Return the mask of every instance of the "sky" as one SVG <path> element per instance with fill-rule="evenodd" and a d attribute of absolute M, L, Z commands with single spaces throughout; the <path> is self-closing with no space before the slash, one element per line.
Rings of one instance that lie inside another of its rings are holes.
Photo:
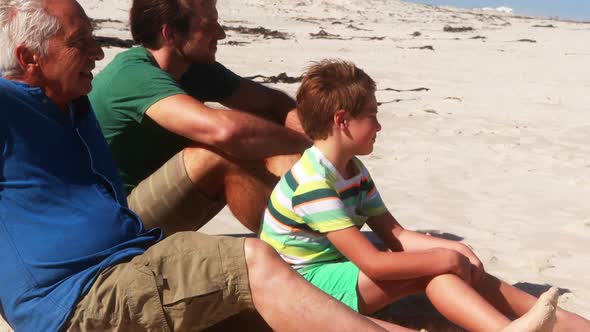
<path fill-rule="evenodd" d="M 590 21 L 590 0 L 499 0 L 409 0 L 407 1 L 422 3 L 432 5 L 440 5 L 466 8 L 499 7 L 507 7 L 512 8 L 515 14 L 538 16 L 557 16 L 564 19 L 583 20 Z"/>

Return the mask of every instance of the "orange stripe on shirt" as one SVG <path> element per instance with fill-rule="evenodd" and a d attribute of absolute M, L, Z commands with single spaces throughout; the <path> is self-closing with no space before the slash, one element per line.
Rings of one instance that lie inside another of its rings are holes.
<path fill-rule="evenodd" d="M 339 198 L 337 197 L 323 197 L 311 201 L 307 201 L 299 204 L 295 206 L 293 206 L 293 210 L 299 207 L 300 207 L 311 204 L 316 203 L 323 201 L 330 200 L 339 200 Z"/>

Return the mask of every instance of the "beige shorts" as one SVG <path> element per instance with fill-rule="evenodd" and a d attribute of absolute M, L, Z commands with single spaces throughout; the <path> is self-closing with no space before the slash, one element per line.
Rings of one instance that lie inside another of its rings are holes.
<path fill-rule="evenodd" d="M 129 206 L 142 220 L 147 229 L 161 227 L 167 236 L 179 231 L 197 230 L 211 219 L 226 205 L 225 201 L 213 200 L 201 193 L 191 181 L 185 168 L 182 150 L 151 175 L 136 186 L 127 198 Z"/>
<path fill-rule="evenodd" d="M 114 265 L 101 273 L 89 291 L 78 304 L 65 330 L 69 332 L 80 331 L 199 331 L 217 323 L 241 311 L 253 308 L 244 253 L 244 238 L 237 238 L 205 235 L 197 232 L 179 232 L 149 248 L 144 254 L 134 257 L 131 261 Z"/>

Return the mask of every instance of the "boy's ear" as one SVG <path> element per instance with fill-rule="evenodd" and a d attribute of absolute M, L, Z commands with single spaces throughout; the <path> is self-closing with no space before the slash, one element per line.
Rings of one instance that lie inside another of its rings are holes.
<path fill-rule="evenodd" d="M 350 116 L 348 111 L 341 109 L 335 112 L 334 115 L 333 119 L 334 125 L 335 126 L 340 129 L 345 129 L 348 127 L 348 123 Z"/>

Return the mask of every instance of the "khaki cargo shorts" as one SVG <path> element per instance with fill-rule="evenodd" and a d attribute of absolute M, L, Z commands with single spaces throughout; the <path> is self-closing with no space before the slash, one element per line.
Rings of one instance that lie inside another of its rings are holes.
<path fill-rule="evenodd" d="M 127 198 L 130 209 L 136 213 L 142 220 L 147 229 L 161 227 L 164 232 L 165 236 L 181 231 L 197 230 L 215 216 L 226 204 L 225 200 L 214 200 L 201 193 L 191 181 L 184 166 L 183 149 L 161 167 L 135 187 Z"/>
<path fill-rule="evenodd" d="M 195 232 L 179 232 L 149 248 L 144 254 L 134 257 L 131 261 L 114 265 L 101 273 L 89 291 L 77 305 L 65 330 L 69 332 L 80 331 L 119 331 L 123 332 L 144 331 L 200 331 L 244 310 L 253 308 L 244 253 L 244 239 L 219 236 L 211 236 Z"/>

